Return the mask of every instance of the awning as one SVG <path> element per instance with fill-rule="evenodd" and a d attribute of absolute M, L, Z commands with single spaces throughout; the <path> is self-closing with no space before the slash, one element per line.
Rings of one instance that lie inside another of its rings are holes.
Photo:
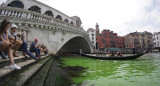
<path fill-rule="evenodd" d="M 159 49 L 153 49 L 153 51 L 159 51 Z"/>
<path fill-rule="evenodd" d="M 109 48 L 109 50 L 124 50 L 126 48 Z"/>
<path fill-rule="evenodd" d="M 154 50 L 152 51 L 158 52 L 160 50 Z"/>

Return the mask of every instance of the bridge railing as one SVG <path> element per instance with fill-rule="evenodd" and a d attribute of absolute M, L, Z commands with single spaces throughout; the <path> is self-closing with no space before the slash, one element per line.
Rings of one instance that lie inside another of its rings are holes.
<path fill-rule="evenodd" d="M 34 20 L 47 23 L 55 24 L 59 24 L 63 26 L 68 26 L 73 28 L 80 29 L 80 27 L 77 27 L 71 24 L 65 22 L 61 20 L 59 20 L 55 18 L 48 16 L 44 14 L 39 13 L 27 10 L 13 7 L 4 6 L 0 6 L 0 16 L 13 17 L 19 18 L 26 19 Z"/>
<path fill-rule="evenodd" d="M 67 23 L 61 20 L 59 20 L 55 18 L 48 16 L 44 14 L 39 13 L 27 10 L 13 7 L 4 6 L 0 6 L 0 17 L 8 17 L 24 19 L 29 20 L 27 21 L 34 20 L 40 22 L 43 24 L 44 23 L 50 25 L 56 25 L 64 27 L 73 32 L 77 33 L 82 34 L 87 38 L 88 42 L 92 44 L 90 40 L 89 39 L 88 34 L 82 29 L 84 28 L 74 26 L 74 25 Z"/>

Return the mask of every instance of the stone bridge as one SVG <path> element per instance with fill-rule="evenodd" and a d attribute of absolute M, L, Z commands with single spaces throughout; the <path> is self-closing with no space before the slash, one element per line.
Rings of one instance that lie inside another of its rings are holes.
<path fill-rule="evenodd" d="M 83 29 L 81 26 L 82 23 L 79 17 L 76 16 L 70 17 L 59 11 L 42 3 L 35 0 L 7 0 L 5 4 L 1 6 L 0 7 L 0 21 L 1 23 L 3 19 L 7 19 L 12 23 L 16 24 L 19 28 L 18 27 L 18 32 L 26 31 L 27 33 L 27 39 L 28 43 L 30 43 L 36 38 L 38 38 L 40 43 L 47 45 L 50 52 L 51 53 L 55 54 L 56 53 L 60 50 L 63 52 L 71 52 L 78 53 L 82 48 L 82 51 L 88 53 L 93 52 L 93 46 L 87 34 Z"/>

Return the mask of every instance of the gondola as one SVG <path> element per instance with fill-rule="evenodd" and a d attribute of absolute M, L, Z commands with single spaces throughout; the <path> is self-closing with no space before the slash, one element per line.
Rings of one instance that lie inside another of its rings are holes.
<path fill-rule="evenodd" d="M 107 60 L 129 60 L 138 58 L 145 54 L 144 51 L 143 53 L 130 56 L 113 56 L 105 57 L 95 56 L 89 55 L 82 53 L 81 52 L 81 56 L 88 57 L 94 59 Z"/>

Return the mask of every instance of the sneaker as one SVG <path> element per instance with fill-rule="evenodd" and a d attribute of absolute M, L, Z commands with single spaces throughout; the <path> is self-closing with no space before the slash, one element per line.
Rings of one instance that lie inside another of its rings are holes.
<path fill-rule="evenodd" d="M 10 66 L 12 68 L 10 69 L 15 69 L 20 70 L 22 68 L 20 67 L 15 64 Z"/>

